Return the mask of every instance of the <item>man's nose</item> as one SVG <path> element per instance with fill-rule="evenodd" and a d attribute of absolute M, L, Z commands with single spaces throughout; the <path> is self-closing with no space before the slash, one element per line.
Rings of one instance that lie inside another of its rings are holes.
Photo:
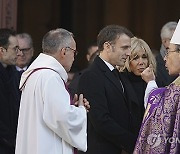
<path fill-rule="evenodd" d="M 17 54 L 17 56 L 23 56 L 23 54 L 22 49 L 21 51 L 18 47 L 17 51 L 18 49 Z"/>
<path fill-rule="evenodd" d="M 129 56 L 131 55 L 131 51 L 130 48 L 131 50 L 130 46 L 127 50 L 126 55 Z"/>

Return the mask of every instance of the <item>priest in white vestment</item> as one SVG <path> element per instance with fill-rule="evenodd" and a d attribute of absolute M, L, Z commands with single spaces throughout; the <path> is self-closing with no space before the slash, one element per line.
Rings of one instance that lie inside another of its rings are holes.
<path fill-rule="evenodd" d="M 71 104 L 71 99 L 65 85 L 68 77 L 67 73 L 70 69 L 74 60 L 74 56 L 76 51 L 76 44 L 71 33 L 63 29 L 57 29 L 49 32 L 44 36 L 42 44 L 43 51 L 23 74 L 21 78 L 20 85 L 22 92 L 19 115 L 16 143 L 16 154 L 74 154 L 74 147 L 82 151 L 87 151 L 87 135 L 86 131 L 87 127 L 87 109 L 89 108 L 88 101 L 81 95 L 75 100 L 76 106 Z"/>

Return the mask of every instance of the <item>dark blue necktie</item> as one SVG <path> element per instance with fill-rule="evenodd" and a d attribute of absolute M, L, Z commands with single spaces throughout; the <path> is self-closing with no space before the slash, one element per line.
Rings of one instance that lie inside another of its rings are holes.
<path fill-rule="evenodd" d="M 18 70 L 19 73 L 20 78 L 21 76 L 24 71 L 25 70 L 20 70 L 19 72 Z"/>
<path fill-rule="evenodd" d="M 124 87 L 121 80 L 120 81 L 119 71 L 117 69 L 113 69 L 112 72 L 118 80 L 120 83 L 122 88 L 123 94 L 124 92 Z"/>

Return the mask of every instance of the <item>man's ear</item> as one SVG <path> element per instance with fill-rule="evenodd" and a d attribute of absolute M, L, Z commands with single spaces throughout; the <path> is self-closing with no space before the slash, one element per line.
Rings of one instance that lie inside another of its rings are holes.
<path fill-rule="evenodd" d="M 104 49 L 109 49 L 111 46 L 109 42 L 105 42 L 103 45 Z"/>
<path fill-rule="evenodd" d="M 110 52 L 112 49 L 112 47 L 110 43 L 109 42 L 105 42 L 103 45 L 105 51 L 106 50 L 108 52 Z"/>
<path fill-rule="evenodd" d="M 59 51 L 60 57 L 64 58 L 62 57 L 65 57 L 66 53 L 66 49 L 64 48 L 63 48 Z"/>
<path fill-rule="evenodd" d="M 163 40 L 162 38 L 162 43 L 166 49 L 169 45 L 170 41 L 170 39 L 164 38 Z"/>
<path fill-rule="evenodd" d="M 5 51 L 6 50 L 2 47 L 0 47 L 0 54 L 2 55 Z"/>
<path fill-rule="evenodd" d="M 3 54 L 3 49 L 5 48 L 1 47 L 0 48 L 0 58 L 1 58 Z"/>
<path fill-rule="evenodd" d="M 86 56 L 88 62 L 90 59 L 90 55 L 88 54 Z"/>

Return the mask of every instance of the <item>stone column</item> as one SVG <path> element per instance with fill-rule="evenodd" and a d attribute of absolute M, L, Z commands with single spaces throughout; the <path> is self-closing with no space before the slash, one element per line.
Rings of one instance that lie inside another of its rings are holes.
<path fill-rule="evenodd" d="M 10 28 L 16 30 L 17 24 L 17 0 L 0 0 L 0 28 Z"/>

